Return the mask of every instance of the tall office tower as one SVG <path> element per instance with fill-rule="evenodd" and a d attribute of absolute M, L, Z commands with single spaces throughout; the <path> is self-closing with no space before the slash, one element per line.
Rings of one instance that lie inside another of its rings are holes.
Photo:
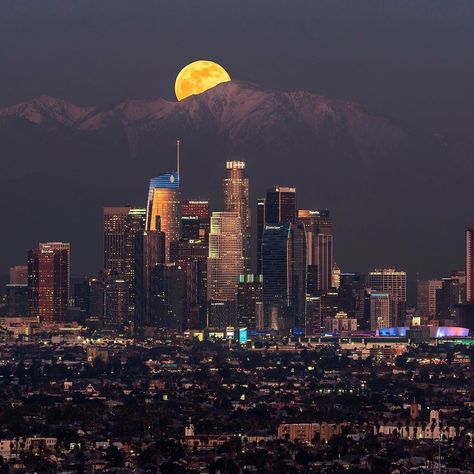
<path fill-rule="evenodd" d="M 130 209 L 129 205 L 122 207 L 104 207 L 103 212 L 103 229 L 104 235 L 103 239 L 104 247 L 104 259 L 103 268 L 113 275 L 124 275 L 126 222 Z"/>
<path fill-rule="evenodd" d="M 391 302 L 391 296 L 387 293 L 374 292 L 370 294 L 370 306 L 371 326 L 371 330 L 374 330 L 396 326 L 396 324 L 394 320 Z"/>
<path fill-rule="evenodd" d="M 296 188 L 276 186 L 267 192 L 265 202 L 265 224 L 295 223 L 297 219 L 296 202 Z"/>
<path fill-rule="evenodd" d="M 260 275 L 262 274 L 262 244 L 263 234 L 265 227 L 265 198 L 259 198 L 257 201 L 257 274 Z"/>
<path fill-rule="evenodd" d="M 70 270 L 70 243 L 52 242 L 50 243 L 40 243 L 38 249 L 33 249 L 28 252 L 28 311 L 30 316 L 36 317 L 42 322 L 51 323 L 64 321 L 67 312 L 69 292 Z"/>
<path fill-rule="evenodd" d="M 450 273 L 450 277 L 459 281 L 460 297 L 461 304 L 462 303 L 466 303 L 466 274 L 464 270 L 454 270 Z"/>
<path fill-rule="evenodd" d="M 146 230 L 135 236 L 135 305 L 134 332 L 140 333 L 148 327 L 152 327 L 154 323 L 151 307 L 151 271 L 156 265 L 165 263 L 165 257 L 166 253 L 165 246 L 165 234 L 159 230 L 160 228 L 159 217 L 157 220 L 157 230 Z"/>
<path fill-rule="evenodd" d="M 298 220 L 304 224 L 307 233 L 308 249 L 308 271 L 312 276 L 308 281 L 310 285 L 307 292 L 313 295 L 316 288 L 319 291 L 326 291 L 333 287 L 333 275 L 334 265 L 333 248 L 332 219 L 328 210 L 298 210 Z M 313 276 L 317 276 L 317 281 Z"/>
<path fill-rule="evenodd" d="M 406 304 L 406 272 L 393 269 L 376 269 L 368 274 L 368 286 L 373 292 L 380 293 L 389 293 L 392 307 L 398 306 L 397 316 L 393 315 L 392 322 L 396 325 L 403 325 L 405 316 Z"/>
<path fill-rule="evenodd" d="M 365 279 L 363 279 L 359 273 L 351 272 L 341 272 L 340 277 L 340 285 L 338 289 L 340 310 L 346 312 L 349 317 L 354 317 L 358 320 L 358 324 L 361 329 L 370 329 L 370 306 L 367 295 Z"/>
<path fill-rule="evenodd" d="M 170 258 L 170 243 L 179 240 L 181 235 L 181 194 L 179 188 L 179 175 L 176 171 L 156 177 L 150 180 L 147 209 L 146 224 L 146 230 L 151 231 L 157 230 L 157 218 L 160 218 L 161 230 L 166 235 L 165 252 L 165 262 L 169 264 Z"/>
<path fill-rule="evenodd" d="M 306 239 L 305 230 L 303 224 L 286 223 L 266 225 L 262 243 L 263 297 L 264 323 L 267 328 L 288 332 L 297 327 L 303 327 L 305 323 L 306 291 Z"/>
<path fill-rule="evenodd" d="M 341 305 L 339 295 L 337 291 L 331 290 L 330 290 L 320 292 L 321 304 L 321 329 L 325 328 L 326 325 L 329 320 L 335 317 L 337 313 L 341 311 Z"/>
<path fill-rule="evenodd" d="M 79 308 L 82 318 L 84 322 L 88 315 L 90 296 L 90 285 L 89 287 L 90 279 L 88 278 L 82 278 L 81 280 L 76 282 L 73 287 L 74 295 L 74 307 Z"/>
<path fill-rule="evenodd" d="M 223 327 L 236 324 L 236 300 L 239 277 L 244 271 L 243 240 L 241 220 L 238 212 L 213 212 L 211 218 L 211 229 L 209 237 L 208 274 L 208 300 L 209 304 L 208 323 L 209 327 Z"/>
<path fill-rule="evenodd" d="M 369 272 L 368 279 L 368 285 L 373 291 L 378 292 L 389 293 L 393 298 L 406 303 L 406 272 L 393 269 L 376 269 L 373 271 Z"/>
<path fill-rule="evenodd" d="M 417 307 L 418 313 L 422 316 L 428 316 L 433 319 L 436 315 L 436 291 L 441 288 L 442 284 L 442 280 L 426 280 L 422 281 L 417 281 Z"/>
<path fill-rule="evenodd" d="M 309 337 L 313 336 L 317 336 L 321 335 L 321 297 L 315 296 L 307 295 L 306 300 L 306 309 L 305 332 L 305 336 Z"/>
<path fill-rule="evenodd" d="M 151 271 L 151 310 L 154 320 L 154 326 L 163 329 L 171 329 L 181 332 L 184 328 L 186 308 L 185 287 L 186 283 L 185 270 L 178 264 L 174 263 L 172 264 L 157 264 Z"/>
<path fill-rule="evenodd" d="M 6 302 L 7 306 L 6 311 L 6 315 L 11 317 L 15 316 L 19 316 L 23 317 L 28 315 L 28 285 L 22 284 L 6 284 Z"/>
<path fill-rule="evenodd" d="M 195 329 L 205 327 L 207 318 L 207 271 L 208 245 L 208 241 L 205 238 L 197 240 L 192 239 L 188 240 L 181 239 L 180 241 L 172 243 L 170 251 L 172 261 L 181 266 L 184 270 L 186 282 L 185 288 L 186 292 L 185 298 L 186 304 L 186 317 L 184 323 L 184 329 Z"/>
<path fill-rule="evenodd" d="M 145 227 L 146 209 L 142 208 L 136 208 L 129 206 L 124 206 L 120 207 L 104 207 L 104 268 L 111 279 L 125 280 L 128 288 L 128 318 L 132 320 L 134 312 L 134 255 L 135 235 L 142 232 Z M 121 319 L 118 315 L 115 319 Z"/>
<path fill-rule="evenodd" d="M 104 292 L 104 303 L 103 318 L 102 322 L 104 327 L 117 328 L 126 324 L 129 322 L 129 304 L 128 300 L 129 296 L 129 290 L 127 280 L 120 278 L 112 277 L 108 279 L 105 285 Z"/>
<path fill-rule="evenodd" d="M 466 302 L 470 303 L 474 302 L 474 238 L 474 221 L 465 229 L 465 267 L 466 289 Z"/>
<path fill-rule="evenodd" d="M 103 316 L 105 311 L 105 285 L 103 276 L 99 274 L 99 278 L 93 278 L 89 280 L 88 298 L 87 311 L 87 317 L 91 320 L 99 322 L 103 320 Z"/>
<path fill-rule="evenodd" d="M 456 316 L 455 306 L 460 304 L 461 300 L 460 284 L 458 278 L 447 277 L 449 278 L 442 278 L 441 283 L 441 288 L 436 290 L 436 315 L 437 319 L 454 319 Z"/>
<path fill-rule="evenodd" d="M 209 200 L 183 200 L 181 206 L 182 232 L 182 239 L 205 239 L 207 240 L 210 229 L 210 215 Z"/>
<path fill-rule="evenodd" d="M 245 270 L 250 273 L 251 267 L 251 240 L 250 227 L 251 223 L 249 201 L 249 180 L 245 173 L 245 161 L 226 161 L 226 174 L 222 181 L 223 205 L 225 212 L 237 212 L 241 218 L 244 262 Z"/>
<path fill-rule="evenodd" d="M 10 276 L 9 283 L 13 285 L 27 285 L 28 281 L 28 266 L 26 265 L 18 265 L 10 267 Z"/>
<path fill-rule="evenodd" d="M 316 235 L 315 264 L 318 270 L 318 289 L 321 291 L 329 290 L 332 286 L 333 252 L 333 235 L 320 233 Z"/>
<path fill-rule="evenodd" d="M 262 298 L 262 291 L 263 279 L 262 275 L 242 274 L 239 278 L 237 297 L 237 325 L 240 327 L 246 327 L 250 329 L 256 329 L 259 309 L 261 308 Z"/>

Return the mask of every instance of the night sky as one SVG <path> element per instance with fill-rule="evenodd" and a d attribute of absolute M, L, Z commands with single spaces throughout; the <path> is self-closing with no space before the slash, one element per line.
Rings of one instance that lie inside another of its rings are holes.
<path fill-rule="evenodd" d="M 384 1 L 376 0 L 339 1 L 295 0 L 250 1 L 236 0 L 163 1 L 125 0 L 94 1 L 71 0 L 0 0 L 0 106 L 7 106 L 45 94 L 84 104 L 100 105 L 132 98 L 162 97 L 174 100 L 174 80 L 181 67 L 196 59 L 211 59 L 223 65 L 234 78 L 281 90 L 301 90 L 359 102 L 375 113 L 389 117 L 411 131 L 441 134 L 461 140 L 469 139 L 474 124 L 474 5 L 473 1 L 417 0 Z M 446 225 L 439 218 L 436 226 L 412 241 L 409 257 L 400 257 L 405 249 L 397 248 L 401 232 L 410 232 L 410 223 L 417 219 L 416 215 L 398 223 L 387 245 L 405 266 L 426 238 L 436 241 L 428 254 L 418 261 L 416 271 L 426 275 L 427 270 L 442 273 L 462 264 L 463 225 L 470 217 L 467 206 L 456 212 L 456 199 L 450 199 L 445 208 L 427 209 L 427 215 L 446 214 Z M 11 253 L 16 261 L 5 255 L 1 258 L 2 265 L 15 264 L 25 249 L 16 247 Z M 452 196 L 459 192 L 455 182 L 436 191 Z M 79 271 L 93 271 L 95 262 L 89 254 Z M 31 241 L 38 241 L 43 237 L 32 228 Z M 459 199 L 474 201 L 469 189 Z M 343 254 L 355 252 L 347 238 L 348 245 Z M 8 212 L 22 212 L 13 208 L 8 202 Z"/>

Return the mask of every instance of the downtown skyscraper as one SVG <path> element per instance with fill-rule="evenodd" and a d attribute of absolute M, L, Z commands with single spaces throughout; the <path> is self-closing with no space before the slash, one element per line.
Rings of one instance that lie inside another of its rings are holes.
<path fill-rule="evenodd" d="M 119 322 L 131 320 L 134 314 L 135 294 L 134 295 L 135 281 L 135 236 L 145 230 L 146 208 L 136 208 L 129 206 L 120 207 L 105 207 L 103 212 L 104 274 L 106 281 L 102 282 L 107 285 L 112 295 L 119 295 L 120 304 L 113 298 L 107 298 L 111 303 L 107 308 L 107 315 L 104 319 Z M 125 315 L 123 311 L 124 306 L 122 303 L 125 299 L 127 310 Z M 124 285 L 127 289 L 126 295 L 122 295 Z M 113 314 L 116 309 L 120 309 L 120 315 Z"/>
<path fill-rule="evenodd" d="M 239 278 L 244 272 L 243 240 L 241 218 L 238 212 L 213 212 L 211 218 L 211 229 L 209 237 L 209 252 L 207 270 L 208 300 L 209 307 L 208 314 L 208 325 L 212 327 L 223 327 L 236 324 L 236 303 Z"/>
<path fill-rule="evenodd" d="M 466 303 L 474 303 L 474 221 L 465 229 L 465 267 L 466 289 Z"/>
<path fill-rule="evenodd" d="M 181 195 L 179 187 L 179 172 L 172 172 L 150 179 L 147 205 L 146 226 L 146 230 L 150 231 L 154 231 L 160 228 L 165 235 L 166 239 L 165 248 L 165 263 L 170 263 L 170 248 L 171 242 L 179 241 L 181 234 Z"/>
<path fill-rule="evenodd" d="M 70 278 L 70 244 L 61 242 L 49 242 L 47 243 L 40 243 L 38 249 L 33 249 L 28 252 L 28 312 L 29 316 L 38 318 L 41 323 L 56 323 L 65 321 L 68 305 Z"/>
<path fill-rule="evenodd" d="M 265 228 L 262 241 L 263 300 L 263 315 L 265 328 L 276 330 L 283 333 L 288 333 L 296 327 L 304 327 L 306 311 L 306 261 L 307 257 L 305 225 L 298 223 L 286 222 L 277 224 L 268 224 Z"/>
<path fill-rule="evenodd" d="M 243 249 L 245 271 L 249 272 L 251 268 L 251 240 L 249 194 L 249 180 L 245 173 L 245 161 L 226 161 L 226 174 L 222 181 L 223 203 L 223 208 L 225 212 L 236 212 L 240 215 L 242 229 Z"/>
<path fill-rule="evenodd" d="M 306 231 L 308 246 L 308 266 L 309 274 L 314 276 L 312 279 L 311 292 L 318 291 L 326 291 L 333 287 L 332 277 L 334 264 L 333 249 L 332 220 L 328 210 L 298 210 L 298 220 L 304 224 Z"/>

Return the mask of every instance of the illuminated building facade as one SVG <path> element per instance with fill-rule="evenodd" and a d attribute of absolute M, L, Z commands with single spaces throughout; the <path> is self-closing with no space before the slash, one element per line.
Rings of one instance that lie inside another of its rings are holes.
<path fill-rule="evenodd" d="M 474 238 L 474 221 L 466 228 L 465 233 L 465 267 L 466 289 L 466 302 L 470 303 L 474 302 Z"/>
<path fill-rule="evenodd" d="M 170 246 L 171 242 L 178 241 L 181 235 L 181 194 L 179 188 L 179 176 L 177 172 L 173 172 L 156 177 L 150 180 L 147 209 L 146 226 L 146 231 L 154 231 L 158 229 L 157 221 L 160 221 L 161 232 L 165 234 L 166 238 L 165 249 L 165 262 L 170 263 Z"/>
<path fill-rule="evenodd" d="M 307 295 L 306 300 L 306 306 L 305 329 L 305 336 L 309 337 L 312 336 L 319 336 L 321 333 L 321 297 L 315 296 Z"/>
<path fill-rule="evenodd" d="M 392 313 L 391 317 L 394 318 L 391 325 L 398 325 L 403 324 L 406 307 L 406 272 L 397 270 L 392 268 L 386 269 L 376 269 L 368 273 L 368 286 L 373 292 L 380 293 L 385 293 L 389 294 L 392 308 Z"/>
<path fill-rule="evenodd" d="M 226 174 L 222 181 L 223 203 L 224 212 L 237 212 L 241 219 L 243 247 L 244 265 L 247 272 L 250 271 L 251 263 L 250 224 L 249 187 L 249 180 L 245 173 L 245 161 L 226 161 Z"/>
<path fill-rule="evenodd" d="M 48 243 L 40 243 L 38 249 L 33 249 L 28 252 L 28 310 L 29 316 L 38 318 L 41 322 L 50 323 L 61 322 L 65 320 L 68 306 L 70 271 L 70 244 L 61 242 L 52 242 Z"/>
<path fill-rule="evenodd" d="M 104 234 L 104 266 L 105 274 L 109 277 L 111 282 L 114 280 L 125 280 L 128 290 L 127 300 L 128 302 L 128 314 L 127 318 L 131 320 L 134 314 L 135 260 L 135 236 L 145 230 L 146 208 L 136 208 L 129 206 L 123 206 L 121 207 L 104 207 L 104 214 L 103 226 Z M 121 316 L 117 315 L 113 320 L 122 320 Z"/>
<path fill-rule="evenodd" d="M 207 270 L 208 276 L 209 326 L 214 327 L 223 327 L 235 324 L 236 308 L 236 300 L 239 277 L 244 271 L 243 240 L 240 215 L 236 212 L 214 212 L 211 217 L 211 229 L 209 237 L 209 243 L 208 266 Z"/>
<path fill-rule="evenodd" d="M 254 329 L 257 328 L 258 313 L 261 309 L 262 297 L 263 275 L 241 274 L 239 280 L 237 298 L 237 325 L 240 327 L 246 327 L 250 329 Z"/>
<path fill-rule="evenodd" d="M 371 326 L 371 330 L 376 330 L 384 328 L 388 328 L 396 325 L 396 318 L 394 318 L 390 294 L 386 293 L 379 293 L 375 292 L 370 294 L 370 306 Z"/>
<path fill-rule="evenodd" d="M 390 294 L 395 299 L 399 301 L 406 302 L 406 272 L 393 269 L 376 269 L 368 273 L 368 287 L 377 292 L 382 292 Z"/>
<path fill-rule="evenodd" d="M 312 286 L 308 290 L 310 294 L 314 294 L 315 290 L 320 291 L 326 291 L 334 287 L 335 281 L 333 281 L 334 260 L 333 251 L 332 219 L 328 210 L 298 210 L 298 221 L 303 223 L 306 229 L 308 252 L 308 272 L 314 275 L 310 280 Z"/>
<path fill-rule="evenodd" d="M 105 327 L 117 327 L 126 324 L 129 319 L 129 304 L 128 300 L 129 296 L 129 287 L 126 280 L 112 277 L 106 282 L 104 289 L 104 300 L 103 317 L 102 322 Z"/>
<path fill-rule="evenodd" d="M 181 206 L 181 212 L 182 232 L 181 237 L 184 239 L 207 239 L 210 228 L 210 214 L 209 201 L 205 200 L 183 200 Z"/>

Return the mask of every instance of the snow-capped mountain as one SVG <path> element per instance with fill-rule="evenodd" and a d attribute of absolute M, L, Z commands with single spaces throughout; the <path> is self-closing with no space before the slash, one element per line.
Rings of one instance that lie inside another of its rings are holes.
<path fill-rule="evenodd" d="M 450 148 L 443 141 L 416 137 L 387 118 L 368 112 L 359 104 L 325 97 L 306 92 L 283 92 L 265 89 L 249 83 L 233 81 L 179 102 L 156 99 L 130 100 L 116 104 L 82 107 L 60 99 L 44 96 L 0 110 L 0 200 L 8 211 L 8 230 L 0 234 L 0 244 L 5 248 L 26 249 L 45 239 L 71 241 L 75 252 L 83 257 L 75 271 L 84 271 L 100 263 L 101 210 L 103 206 L 127 204 L 144 206 L 149 178 L 175 169 L 175 138 L 181 138 L 181 185 L 185 196 L 210 198 L 215 210 L 220 208 L 221 181 L 227 159 L 238 158 L 247 162 L 253 201 L 274 184 L 297 186 L 299 206 L 313 208 L 329 207 L 335 215 L 338 244 L 337 262 L 353 262 L 354 255 L 339 253 L 344 248 L 369 248 L 375 260 L 385 265 L 384 233 L 395 232 L 394 223 L 413 217 L 412 225 L 404 230 L 403 236 L 424 235 L 431 225 L 417 220 L 417 206 L 427 216 L 432 209 L 433 220 L 432 231 L 443 232 L 444 224 L 434 224 L 439 217 L 436 211 L 439 200 L 453 199 L 453 207 L 462 212 L 458 202 L 469 204 L 469 198 L 445 193 L 455 181 L 460 194 L 469 190 L 470 161 L 449 153 Z M 0 265 L 16 264 L 7 255 L 0 256 Z M 350 246 L 344 246 L 344 239 L 350 240 Z"/>
<path fill-rule="evenodd" d="M 280 149 L 309 141 L 337 154 L 340 147 L 351 149 L 353 154 L 364 161 L 382 158 L 396 149 L 404 139 L 404 133 L 387 119 L 367 113 L 359 104 L 332 99 L 305 92 L 281 92 L 263 89 L 249 83 L 232 81 L 220 85 L 200 95 L 191 97 L 181 102 L 172 102 L 162 99 L 132 100 L 104 107 L 80 107 L 59 99 L 45 96 L 0 110 L 0 119 L 18 118 L 48 129 L 58 125 L 82 132 L 98 132 L 110 128 L 119 127 L 125 130 L 133 156 L 141 151 L 141 142 L 174 132 L 176 136 L 186 136 L 204 132 L 207 138 L 210 134 L 227 141 L 231 153 L 269 146 Z"/>

